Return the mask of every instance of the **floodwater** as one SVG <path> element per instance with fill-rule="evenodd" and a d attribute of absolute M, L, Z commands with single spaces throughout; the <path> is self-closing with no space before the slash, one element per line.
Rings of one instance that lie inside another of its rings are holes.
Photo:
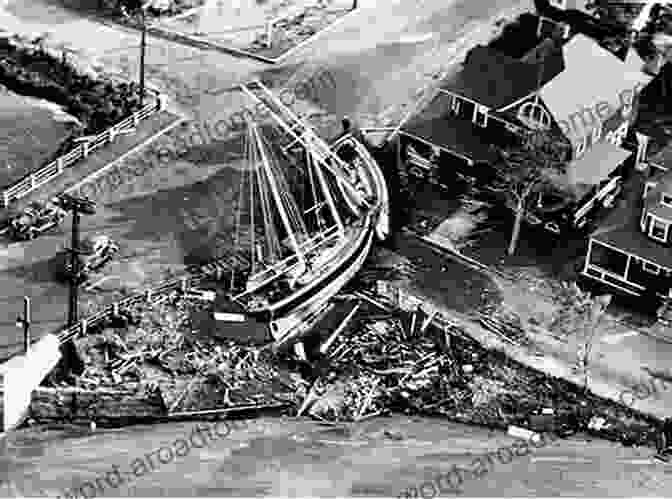
<path fill-rule="evenodd" d="M 407 487 L 417 486 L 458 464 L 467 467 L 480 455 L 509 445 L 514 439 L 502 433 L 431 418 L 413 418 L 399 415 L 378 418 L 356 424 L 328 425 L 301 418 L 278 417 L 236 422 L 229 435 L 217 440 L 209 440 L 205 446 L 182 451 L 183 457 L 164 458 L 164 465 L 154 457 L 154 470 L 147 468 L 136 477 L 127 472 L 137 468 L 137 461 L 165 446 L 176 448 L 175 440 L 189 437 L 196 423 L 172 423 L 153 426 L 139 426 L 118 430 L 26 430 L 9 437 L 2 459 L 7 471 L 0 493 L 4 497 L 65 494 L 65 489 L 76 489 L 86 482 L 95 482 L 116 466 L 129 482 L 115 489 L 106 484 L 97 496 L 226 496 L 343 497 L 347 496 L 396 497 Z M 616 497 L 669 496 L 672 490 L 666 479 L 671 466 L 652 460 L 650 449 L 625 448 L 618 444 L 597 440 L 570 439 L 558 441 L 505 464 L 497 461 L 486 475 L 463 482 L 461 493 L 467 496 L 589 496 Z"/>

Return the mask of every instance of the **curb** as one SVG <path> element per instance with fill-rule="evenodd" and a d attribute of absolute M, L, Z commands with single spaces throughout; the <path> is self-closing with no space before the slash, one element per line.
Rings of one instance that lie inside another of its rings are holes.
<path fill-rule="evenodd" d="M 254 59 L 258 61 L 270 64 L 275 64 L 277 60 L 269 58 L 240 49 L 218 44 L 196 36 L 190 35 L 177 31 L 168 30 L 163 28 L 159 28 L 155 26 L 147 27 L 147 33 L 176 43 L 189 44 L 195 45 L 199 48 L 211 49 L 241 57 L 245 57 Z M 138 27 L 132 26 L 131 28 L 137 31 Z"/>
<path fill-rule="evenodd" d="M 155 133 L 140 143 L 130 149 L 109 163 L 97 170 L 78 182 L 74 185 L 67 188 L 63 193 L 70 193 L 85 185 L 121 162 L 129 156 L 139 151 L 158 138 L 187 120 L 185 117 L 179 116 L 174 122 Z"/>
<path fill-rule="evenodd" d="M 275 64 L 283 61 L 305 46 L 315 41 L 325 33 L 343 22 L 351 16 L 351 14 L 358 13 L 362 7 L 358 7 L 351 10 L 322 29 L 288 50 L 284 53 L 272 60 Z"/>
<path fill-rule="evenodd" d="M 269 64 L 277 64 L 283 61 L 305 46 L 315 41 L 324 34 L 328 32 L 349 18 L 351 15 L 360 11 L 361 6 L 347 12 L 337 19 L 317 32 L 275 58 L 266 57 L 255 53 L 210 41 L 203 37 L 187 34 L 183 32 L 155 26 L 147 26 L 147 33 L 178 43 L 188 42 L 192 44 L 201 45 L 201 48 L 209 48 L 241 57 L 251 58 Z M 139 30 L 134 25 L 132 29 Z"/>

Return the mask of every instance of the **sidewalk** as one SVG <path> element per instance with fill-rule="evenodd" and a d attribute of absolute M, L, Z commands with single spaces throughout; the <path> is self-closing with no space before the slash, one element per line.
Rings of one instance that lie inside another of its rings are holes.
<path fill-rule="evenodd" d="M 594 360 L 588 387 L 594 394 L 621 403 L 626 402 L 630 408 L 661 419 L 672 415 L 672 390 L 667 391 L 667 381 L 655 380 L 658 393 L 649 393 L 654 378 L 646 373 L 669 373 L 672 360 L 672 345 L 629 330 L 621 324 L 621 330 L 604 330 L 595 346 L 598 358 Z M 432 298 L 432 290 L 428 289 L 430 282 L 415 283 L 415 293 L 423 293 L 423 298 L 439 309 L 447 317 L 454 319 L 474 338 L 486 347 L 502 350 L 511 358 L 525 365 L 552 376 L 568 380 L 578 385 L 583 386 L 583 378 L 572 373 L 572 355 L 561 341 L 533 334 L 537 349 L 541 349 L 545 355 L 539 356 L 529 348 L 512 345 L 493 333 L 482 327 L 472 315 L 447 308 L 443 304 Z M 455 253 L 448 247 L 442 247 L 438 241 L 422 240 L 448 259 L 456 260 L 473 269 L 485 274 L 498 285 L 501 277 L 488 271 L 479 270 L 467 260 Z M 525 298 L 540 300 L 539 296 L 529 292 Z M 639 392 L 635 398 L 632 392 Z"/>
<path fill-rule="evenodd" d="M 163 110 L 140 122 L 135 133 L 120 135 L 116 137 L 114 142 L 98 149 L 86 158 L 65 169 L 63 174 L 33 191 L 24 197 L 18 200 L 18 208 L 22 209 L 32 201 L 37 200 L 43 201 L 75 186 L 83 180 L 88 178 L 92 178 L 95 174 L 119 161 L 126 155 L 150 142 L 169 130 L 182 120 L 179 116 Z"/>

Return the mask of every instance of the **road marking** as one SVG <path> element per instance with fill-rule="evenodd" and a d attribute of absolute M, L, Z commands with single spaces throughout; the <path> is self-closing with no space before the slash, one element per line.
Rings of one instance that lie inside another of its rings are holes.
<path fill-rule="evenodd" d="M 611 335 L 606 335 L 601 338 L 601 342 L 609 344 L 614 345 L 621 342 L 625 338 L 639 335 L 638 331 L 631 330 L 631 331 L 623 333 L 619 333 Z"/>

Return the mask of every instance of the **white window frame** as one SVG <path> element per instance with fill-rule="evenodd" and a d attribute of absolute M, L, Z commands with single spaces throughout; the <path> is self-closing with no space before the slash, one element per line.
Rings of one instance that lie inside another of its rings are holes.
<path fill-rule="evenodd" d="M 671 207 L 672 209 L 672 194 L 666 193 L 661 193 L 661 204 L 667 207 Z M 666 196 L 668 198 L 668 202 L 665 201 Z"/>
<path fill-rule="evenodd" d="M 473 123 L 483 128 L 487 127 L 488 120 L 488 116 L 489 108 L 480 104 L 476 104 L 474 109 L 474 113 L 472 119 Z M 479 119 L 478 120 L 479 116 L 483 118 L 482 123 Z"/>
<path fill-rule="evenodd" d="M 643 198 L 647 198 L 645 197 L 647 196 L 649 191 L 657 186 L 657 182 L 653 182 L 647 181 L 644 186 Z"/>
<path fill-rule="evenodd" d="M 646 261 L 642 260 L 642 268 L 644 271 L 653 275 L 659 275 L 661 271 L 661 267 L 655 264 L 650 263 Z"/>
<path fill-rule="evenodd" d="M 578 144 L 575 150 L 575 158 L 573 159 L 577 159 L 581 157 L 584 153 L 586 149 L 586 137 L 584 137 L 581 143 Z"/>
<path fill-rule="evenodd" d="M 545 130 L 550 129 L 552 120 L 549 114 L 543 106 L 533 101 L 529 101 L 522 104 L 518 111 L 517 115 L 518 119 L 533 129 Z M 539 120 L 534 118 L 534 111 L 538 109 L 540 117 Z"/>
<path fill-rule="evenodd" d="M 620 147 L 624 139 L 627 135 L 629 127 L 628 122 L 623 122 L 617 129 L 613 131 L 608 134 L 607 140 L 608 140 L 613 144 Z"/>
<path fill-rule="evenodd" d="M 592 136 L 592 144 L 595 145 L 599 141 L 602 136 L 603 128 L 603 123 L 600 121 L 597 126 L 593 129 Z"/>
<path fill-rule="evenodd" d="M 650 220 L 649 215 L 648 213 L 644 211 L 641 218 L 640 223 L 640 227 L 642 231 L 643 232 L 647 232 L 647 228 L 649 224 Z"/>
<path fill-rule="evenodd" d="M 651 215 L 651 222 L 648 228 L 648 235 L 653 239 L 660 242 L 667 243 L 668 239 L 669 232 L 669 228 L 670 224 L 665 220 L 655 216 L 656 215 Z M 655 225 L 656 227 L 656 222 L 659 222 L 659 224 L 664 226 L 664 234 L 663 238 L 658 237 L 653 234 Z"/>
<path fill-rule="evenodd" d="M 456 96 L 452 96 L 452 99 L 450 107 L 450 111 L 455 114 L 459 114 L 461 102 L 459 98 Z"/>

